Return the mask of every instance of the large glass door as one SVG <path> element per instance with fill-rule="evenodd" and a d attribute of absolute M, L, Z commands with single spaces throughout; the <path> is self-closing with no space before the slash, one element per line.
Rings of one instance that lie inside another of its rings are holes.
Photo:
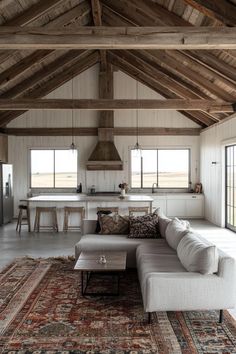
<path fill-rule="evenodd" d="M 226 180 L 225 178 L 226 184 L 226 227 L 230 229 L 235 232 L 236 232 L 236 145 L 226 146 L 225 156 L 226 154 Z"/>

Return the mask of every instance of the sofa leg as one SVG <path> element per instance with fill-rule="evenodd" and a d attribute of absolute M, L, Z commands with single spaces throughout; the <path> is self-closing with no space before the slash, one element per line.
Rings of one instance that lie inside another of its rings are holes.
<path fill-rule="evenodd" d="M 148 312 L 148 324 L 152 323 L 151 322 L 151 312 Z"/>
<path fill-rule="evenodd" d="M 220 310 L 219 319 L 219 323 L 223 323 L 223 310 Z"/>

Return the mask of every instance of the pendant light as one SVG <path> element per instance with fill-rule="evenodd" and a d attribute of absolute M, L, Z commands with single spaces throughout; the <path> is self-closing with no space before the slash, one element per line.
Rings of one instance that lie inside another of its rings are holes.
<path fill-rule="evenodd" d="M 74 142 L 74 103 L 72 103 L 72 109 L 71 122 L 71 143 L 70 148 L 73 152 L 74 151 L 76 150 L 76 146 Z M 73 82 L 73 76 L 71 81 L 72 83 L 72 102 L 73 102 L 74 97 Z"/>
<path fill-rule="evenodd" d="M 138 124 L 138 112 L 139 112 L 137 108 L 136 111 L 136 145 L 135 143 L 133 150 L 134 148 L 134 153 L 136 157 L 141 157 L 142 155 L 142 148 L 140 144 L 139 143 L 139 134 L 138 127 L 139 129 Z M 138 81 L 136 81 L 136 100 L 138 100 Z"/>

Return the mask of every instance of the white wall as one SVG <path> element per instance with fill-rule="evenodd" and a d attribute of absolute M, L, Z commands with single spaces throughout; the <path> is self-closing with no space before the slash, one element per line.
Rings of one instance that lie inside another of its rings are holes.
<path fill-rule="evenodd" d="M 203 188 L 205 196 L 205 217 L 210 221 L 220 226 L 224 227 L 225 222 L 224 211 L 225 204 L 224 197 L 224 178 L 225 168 L 224 153 L 225 145 L 229 144 L 236 143 L 236 116 L 223 123 L 218 124 L 208 129 L 201 133 L 201 144 L 200 142 L 201 150 L 201 181 L 203 184 Z M 216 162 L 216 164 L 212 164 L 212 162 Z"/>
<path fill-rule="evenodd" d="M 85 164 L 97 141 L 97 137 L 75 137 L 74 140 L 79 152 L 79 168 L 78 181 L 81 181 L 84 187 L 90 187 L 93 183 L 98 190 L 111 190 L 118 189 L 118 184 L 122 181 L 129 181 L 129 147 L 135 146 L 136 138 L 127 136 L 114 138 L 116 146 L 124 163 L 124 171 L 86 171 Z M 35 147 L 42 147 L 67 148 L 71 143 L 71 137 L 17 137 L 11 136 L 9 139 L 9 162 L 13 164 L 14 168 L 14 183 L 15 209 L 20 198 L 24 198 L 28 192 L 29 184 L 29 176 L 28 165 L 29 149 Z M 186 147 L 191 148 L 192 155 L 191 176 L 193 184 L 199 180 L 199 161 L 200 149 L 199 144 L 200 140 L 200 136 L 142 136 L 139 140 L 143 147 Z M 46 97 L 51 98 L 72 98 L 72 82 L 73 84 L 73 98 L 98 98 L 98 66 L 94 66 L 71 81 L 67 83 Z M 72 110 L 54 111 L 40 111 L 29 111 L 20 117 L 11 122 L 7 127 L 71 127 Z M 150 127 L 198 127 L 198 125 L 186 118 L 176 111 L 138 111 L 139 126 Z M 162 98 L 158 94 L 141 84 L 137 84 L 135 80 L 120 72 L 115 72 L 114 81 L 115 98 Z M 78 127 L 94 127 L 98 126 L 98 112 L 92 111 L 78 110 L 74 112 L 74 125 Z M 115 126 L 136 126 L 136 111 L 115 111 Z"/>

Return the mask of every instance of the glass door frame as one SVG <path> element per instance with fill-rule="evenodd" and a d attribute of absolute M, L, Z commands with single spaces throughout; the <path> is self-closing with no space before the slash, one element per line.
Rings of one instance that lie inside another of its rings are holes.
<path fill-rule="evenodd" d="M 228 220 L 229 215 L 228 214 L 228 206 L 232 208 L 233 212 L 233 224 L 236 216 L 236 199 L 234 193 L 234 191 L 236 188 L 235 178 L 236 174 L 236 152 L 235 154 L 236 143 L 234 144 L 226 145 L 225 148 L 225 226 L 226 228 L 232 230 L 230 231 L 236 232 L 236 224 L 235 222 L 235 226 L 229 223 Z M 228 184 L 228 149 L 233 149 L 232 152 L 232 162 L 230 166 L 231 166 L 232 170 L 232 186 Z M 229 205 L 228 202 L 228 198 L 229 194 L 227 189 L 229 188 L 227 187 L 233 188 L 232 199 L 233 197 L 233 204 Z"/>

